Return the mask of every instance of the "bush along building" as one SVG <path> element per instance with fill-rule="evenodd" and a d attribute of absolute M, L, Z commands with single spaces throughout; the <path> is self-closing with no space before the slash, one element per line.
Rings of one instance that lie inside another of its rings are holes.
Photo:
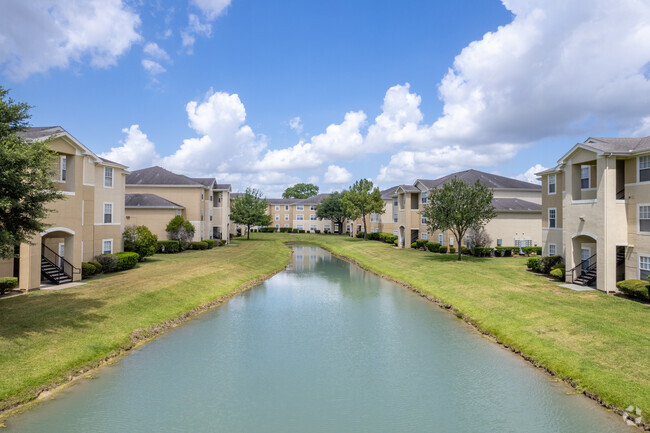
<path fill-rule="evenodd" d="M 31 239 L 31 244 L 21 244 L 18 259 L 0 261 L 0 276 L 18 276 L 18 288 L 27 291 L 39 288 L 42 280 L 57 284 L 80 280 L 82 264 L 103 253 L 114 253 L 122 251 L 122 234 L 125 223 L 124 215 L 125 177 L 128 173 L 126 166 L 99 157 L 60 126 L 48 127 L 33 127 L 19 134 L 28 141 L 52 140 L 48 144 L 57 154 L 52 171 L 57 188 L 65 197 L 50 204 L 51 211 L 45 221 L 49 228 Z"/>
<path fill-rule="evenodd" d="M 650 137 L 638 138 L 614 138 L 592 137 L 574 146 L 559 159 L 556 167 L 538 173 L 542 181 L 542 216 L 543 254 L 561 254 L 566 261 L 566 281 L 591 286 L 605 292 L 615 292 L 617 281 L 628 279 L 647 279 L 650 274 Z"/>

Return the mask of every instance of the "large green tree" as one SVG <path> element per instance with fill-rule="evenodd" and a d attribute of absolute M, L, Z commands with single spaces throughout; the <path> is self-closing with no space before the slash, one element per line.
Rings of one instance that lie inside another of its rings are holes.
<path fill-rule="evenodd" d="M 316 217 L 323 219 L 327 218 L 331 220 L 334 225 L 338 225 L 338 233 L 341 234 L 346 219 L 350 217 L 349 213 L 343 203 L 343 193 L 335 192 L 323 199 L 316 209 Z"/>
<path fill-rule="evenodd" d="M 458 261 L 462 260 L 461 253 L 461 241 L 468 230 L 479 230 L 496 215 L 492 202 L 493 196 L 492 191 L 479 181 L 470 185 L 456 178 L 442 186 L 429 192 L 427 203 L 423 208 L 421 215 L 427 218 L 427 224 L 431 232 L 438 230 L 444 231 L 448 230 L 452 232 L 457 242 L 458 249 Z"/>
<path fill-rule="evenodd" d="M 247 228 L 247 239 L 250 239 L 250 226 L 267 226 L 271 224 L 271 216 L 266 213 L 268 209 L 268 204 L 267 200 L 263 198 L 263 194 L 259 190 L 252 188 L 247 188 L 245 192 L 234 199 L 231 205 L 231 213 L 230 217 L 232 221 L 238 224 L 244 224 Z"/>
<path fill-rule="evenodd" d="M 313 184 L 307 183 L 299 183 L 287 188 L 286 188 L 282 195 L 283 198 L 288 199 L 292 198 L 303 199 L 311 197 L 316 195 L 319 191 L 319 187 Z"/>
<path fill-rule="evenodd" d="M 127 226 L 123 234 L 124 247 L 124 251 L 135 252 L 139 254 L 139 261 L 143 261 L 148 256 L 153 256 L 156 251 L 158 238 L 157 235 L 151 233 L 151 232 L 144 224 L 139 226 Z"/>
<path fill-rule="evenodd" d="M 384 202 L 381 196 L 379 189 L 373 185 L 372 181 L 365 179 L 359 179 L 349 189 L 343 193 L 342 202 L 346 213 L 353 219 L 362 218 L 364 234 L 364 240 L 367 240 L 367 230 L 366 215 L 373 213 L 383 213 L 384 209 Z"/>
<path fill-rule="evenodd" d="M 33 235 L 43 231 L 47 226 L 44 221 L 50 210 L 47 204 L 63 197 L 57 192 L 53 181 L 52 166 L 56 154 L 49 147 L 46 141 L 28 142 L 17 134 L 27 128 L 30 116 L 29 112 L 30 106 L 25 103 L 16 102 L 8 96 L 8 91 L 0 85 L 0 258 L 12 258 L 16 247 L 22 243 L 28 242 Z"/>

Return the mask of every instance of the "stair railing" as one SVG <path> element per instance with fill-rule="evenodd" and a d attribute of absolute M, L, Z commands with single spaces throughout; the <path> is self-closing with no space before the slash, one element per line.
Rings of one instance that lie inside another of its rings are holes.
<path fill-rule="evenodd" d="M 73 265 L 63 257 L 62 257 L 50 248 L 43 244 L 42 245 L 42 257 L 47 261 L 54 266 L 58 268 L 67 276 L 72 279 L 74 274 L 80 274 L 81 270 Z"/>
<path fill-rule="evenodd" d="M 592 270 L 596 268 L 596 253 L 589 258 L 582 261 L 576 266 L 569 271 L 572 277 L 572 283 L 580 276 L 587 273 Z M 586 264 L 589 264 L 585 267 L 582 267 Z"/>

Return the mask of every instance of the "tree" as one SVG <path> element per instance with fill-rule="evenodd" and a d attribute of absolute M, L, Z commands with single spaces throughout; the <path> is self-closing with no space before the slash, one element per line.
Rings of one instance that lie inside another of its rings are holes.
<path fill-rule="evenodd" d="M 190 222 L 186 220 L 181 216 L 176 216 L 171 219 L 166 228 L 166 231 L 170 240 L 178 240 L 181 245 L 186 244 L 192 240 L 194 236 L 195 229 L 194 225 Z"/>
<path fill-rule="evenodd" d="M 145 257 L 154 255 L 156 251 L 158 239 L 156 235 L 152 234 L 148 227 L 143 225 L 139 226 L 127 226 L 123 234 L 124 246 L 124 251 L 135 252 L 139 254 L 139 261 L 143 261 Z"/>
<path fill-rule="evenodd" d="M 237 197 L 231 204 L 231 220 L 237 224 L 241 224 L 247 226 L 247 239 L 250 239 L 250 227 L 256 225 L 263 226 L 267 226 L 271 224 L 271 217 L 266 213 L 268 209 L 268 204 L 266 199 L 262 198 L 262 194 L 259 190 L 251 188 L 247 188 L 244 194 Z"/>
<path fill-rule="evenodd" d="M 316 209 L 316 216 L 321 219 L 328 218 L 331 220 L 334 225 L 339 225 L 338 233 L 341 235 L 346 218 L 351 216 L 346 212 L 346 208 L 343 203 L 343 193 L 334 192 L 320 202 Z"/>
<path fill-rule="evenodd" d="M 433 190 L 429 193 L 428 202 L 424 207 L 421 215 L 427 218 L 427 224 L 431 232 L 438 230 L 444 231 L 450 230 L 457 241 L 458 249 L 458 260 L 461 261 L 461 240 L 469 229 L 479 230 L 497 214 L 492 205 L 493 193 L 483 184 L 478 181 L 471 186 L 459 179 L 454 178 L 441 187 Z"/>
<path fill-rule="evenodd" d="M 16 133 L 26 130 L 28 123 L 30 106 L 25 103 L 18 103 L 8 96 L 8 91 L 0 85 L 0 258 L 7 259 L 13 257 L 15 248 L 24 242 L 28 242 L 33 235 L 44 231 L 47 225 L 44 221 L 49 211 L 47 204 L 63 197 L 56 189 L 51 171 L 56 153 L 49 148 L 47 140 L 28 142 Z"/>
<path fill-rule="evenodd" d="M 475 229 L 471 229 L 468 231 L 468 235 L 471 239 L 473 246 L 482 247 L 489 247 L 492 243 L 492 239 L 487 232 L 484 227 L 477 230 Z"/>
<path fill-rule="evenodd" d="M 348 191 L 344 191 L 342 201 L 347 214 L 353 219 L 362 218 L 364 234 L 364 240 L 367 240 L 367 230 L 366 215 L 372 213 L 383 213 L 384 207 L 384 202 L 378 188 L 373 186 L 372 181 L 365 179 L 360 179 L 353 184 Z"/>
<path fill-rule="evenodd" d="M 282 195 L 283 198 L 287 199 L 292 198 L 303 199 L 311 197 L 316 195 L 319 191 L 319 187 L 313 184 L 309 183 L 308 184 L 302 183 L 298 183 L 291 187 L 286 188 Z"/>

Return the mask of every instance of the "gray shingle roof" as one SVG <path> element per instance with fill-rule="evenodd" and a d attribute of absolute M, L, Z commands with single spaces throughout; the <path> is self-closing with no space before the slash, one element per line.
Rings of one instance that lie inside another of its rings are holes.
<path fill-rule="evenodd" d="M 380 191 L 381 193 L 382 199 L 389 199 L 393 197 L 396 193 L 397 189 L 398 189 L 399 185 L 398 186 L 394 186 L 384 190 Z"/>
<path fill-rule="evenodd" d="M 296 199 L 273 198 L 267 198 L 267 202 L 268 204 L 277 205 L 289 205 L 295 203 Z"/>
<path fill-rule="evenodd" d="M 453 178 L 457 178 L 469 184 L 473 184 L 478 180 L 489 188 L 494 189 L 518 189 L 541 190 L 541 185 L 535 184 L 514 179 L 484 172 L 472 169 L 455 173 L 433 180 L 419 179 L 417 180 L 430 189 L 438 187 L 448 182 Z"/>
<path fill-rule="evenodd" d="M 495 198 L 491 201 L 496 211 L 528 212 L 541 212 L 542 208 L 540 204 L 538 204 L 523 200 L 514 198 Z"/>
<path fill-rule="evenodd" d="M 220 190 L 230 190 L 231 186 L 231 184 L 222 184 L 216 183 L 213 188 L 213 189 Z"/>
<path fill-rule="evenodd" d="M 180 205 L 153 194 L 125 194 L 125 208 L 161 208 L 184 209 L 184 207 Z"/>
<path fill-rule="evenodd" d="M 413 185 L 409 185 L 403 184 L 404 185 L 400 185 L 396 188 L 401 188 L 406 192 L 421 192 L 419 188 L 418 188 Z"/>
<path fill-rule="evenodd" d="M 192 178 L 192 179 L 201 184 L 209 188 L 212 188 L 216 183 L 216 179 L 212 178 Z"/>
<path fill-rule="evenodd" d="M 161 167 L 156 166 L 152 167 L 136 170 L 126 176 L 126 185 L 184 185 L 202 187 L 204 185 L 189 177 L 173 173 Z"/>
<path fill-rule="evenodd" d="M 66 132 L 62 127 L 58 126 L 49 126 L 45 127 L 32 127 L 28 128 L 24 131 L 21 131 L 17 133 L 20 136 L 27 139 L 35 139 L 48 137 L 55 134 Z"/>
<path fill-rule="evenodd" d="M 613 152 L 617 153 L 622 152 L 632 152 L 650 149 L 650 136 L 646 137 L 635 138 L 613 137 L 591 137 L 583 143 L 586 145 L 605 152 Z"/>
<path fill-rule="evenodd" d="M 298 204 L 318 204 L 322 202 L 325 198 L 329 197 L 330 193 L 321 193 L 314 196 L 304 199 L 295 199 L 295 203 Z"/>

